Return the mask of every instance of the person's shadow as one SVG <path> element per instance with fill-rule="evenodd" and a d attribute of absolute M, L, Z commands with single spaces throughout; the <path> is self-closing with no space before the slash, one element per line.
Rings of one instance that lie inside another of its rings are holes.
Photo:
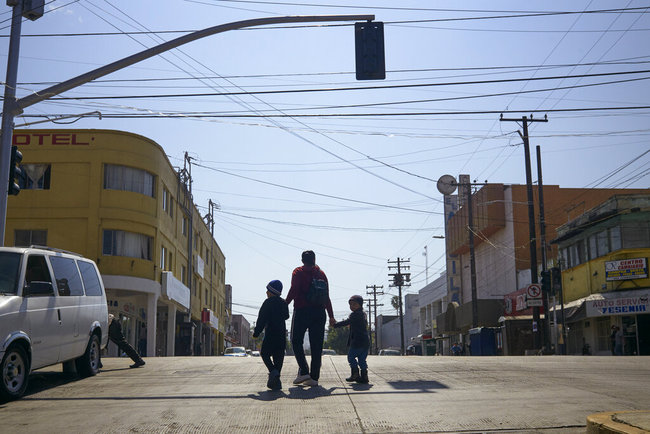
<path fill-rule="evenodd" d="M 289 388 L 287 392 L 283 390 L 270 390 L 259 392 L 257 394 L 248 394 L 249 398 L 262 401 L 274 401 L 280 398 L 295 399 L 313 399 L 323 397 L 330 396 L 335 389 L 339 389 L 341 387 L 334 387 L 327 389 L 321 386 L 307 387 L 294 386 Z"/>

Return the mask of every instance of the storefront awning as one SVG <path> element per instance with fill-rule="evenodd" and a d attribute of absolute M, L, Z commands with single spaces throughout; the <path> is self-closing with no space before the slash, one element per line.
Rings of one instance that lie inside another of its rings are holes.
<path fill-rule="evenodd" d="M 629 315 L 650 313 L 650 305 L 649 301 L 650 293 L 650 289 L 640 289 L 638 290 L 614 291 L 594 294 L 569 302 L 564 305 L 565 315 L 567 322 L 574 322 L 591 317 L 595 317 L 617 315 Z M 561 307 L 558 305 L 554 307 L 559 311 Z"/>

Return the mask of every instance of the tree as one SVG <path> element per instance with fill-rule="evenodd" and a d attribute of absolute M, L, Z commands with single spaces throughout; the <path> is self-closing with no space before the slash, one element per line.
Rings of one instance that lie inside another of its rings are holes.
<path fill-rule="evenodd" d="M 349 332 L 346 327 L 339 328 L 335 328 L 329 327 L 328 332 L 327 339 L 325 343 L 324 347 L 333 349 L 339 354 L 347 354 L 347 344 Z"/>
<path fill-rule="evenodd" d="M 399 314 L 399 302 L 400 304 L 399 296 L 396 295 L 391 298 L 391 303 L 392 307 L 396 310 L 397 314 Z"/>

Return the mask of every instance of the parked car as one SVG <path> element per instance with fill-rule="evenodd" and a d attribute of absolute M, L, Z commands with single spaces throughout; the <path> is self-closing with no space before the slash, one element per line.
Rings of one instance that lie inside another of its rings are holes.
<path fill-rule="evenodd" d="M 224 352 L 224 356 L 235 357 L 247 357 L 248 355 L 245 348 L 241 347 L 237 346 L 239 347 L 230 347 L 226 348 Z"/>
<path fill-rule="evenodd" d="M 399 350 L 391 349 L 381 349 L 378 355 L 381 356 L 400 356 L 401 354 Z"/>
<path fill-rule="evenodd" d="M 37 369 L 58 363 L 74 362 L 77 372 L 84 377 L 98 374 L 100 363 L 100 350 L 108 344 L 108 315 L 105 291 L 97 266 L 93 261 L 74 253 L 46 247 L 31 248 L 0 247 L 0 397 L 7 400 L 20 398 L 26 390 L 30 373 Z"/>
<path fill-rule="evenodd" d="M 251 354 L 251 356 L 256 357 L 260 357 L 260 352 L 256 350 L 253 350 Z"/>
<path fill-rule="evenodd" d="M 322 355 L 337 355 L 336 351 L 332 349 L 323 349 L 322 351 Z"/>

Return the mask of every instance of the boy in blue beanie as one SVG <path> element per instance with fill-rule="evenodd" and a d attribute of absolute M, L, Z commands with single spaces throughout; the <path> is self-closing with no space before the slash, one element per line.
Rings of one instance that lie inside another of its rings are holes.
<path fill-rule="evenodd" d="M 351 370 L 351 376 L 345 381 L 365 384 L 369 382 L 368 375 L 368 367 L 366 361 L 370 342 L 367 329 L 368 327 L 366 315 L 363 309 L 363 298 L 359 295 L 353 295 L 349 300 L 349 307 L 352 312 L 347 320 L 337 322 L 332 326 L 335 328 L 349 326 L 350 330 L 348 340 L 348 360 Z"/>
<path fill-rule="evenodd" d="M 261 357 L 269 372 L 267 387 L 273 390 L 278 390 L 282 388 L 280 377 L 286 345 L 286 335 L 287 333 L 285 321 L 289 318 L 288 306 L 284 299 L 280 297 L 283 287 L 282 283 L 278 280 L 273 280 L 267 285 L 266 290 L 267 298 L 261 306 L 253 335 L 256 339 L 264 329 L 265 331 L 261 352 Z"/>

